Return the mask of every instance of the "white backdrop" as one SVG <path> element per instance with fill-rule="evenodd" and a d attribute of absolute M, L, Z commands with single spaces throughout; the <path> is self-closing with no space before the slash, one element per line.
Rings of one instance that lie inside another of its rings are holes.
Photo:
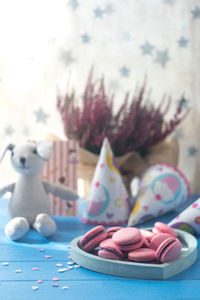
<path fill-rule="evenodd" d="M 95 65 L 95 77 L 99 78 L 104 74 L 107 92 L 115 92 L 115 106 L 122 104 L 124 93 L 128 90 L 133 92 L 137 84 L 141 85 L 145 76 L 148 75 L 148 86 L 152 91 L 151 100 L 158 103 L 164 94 L 171 95 L 175 104 L 184 93 L 186 99 L 185 106 L 191 106 L 191 113 L 178 129 L 176 135 L 179 140 L 181 148 L 179 166 L 192 183 L 197 178 L 200 167 L 199 158 L 199 130 L 200 126 L 199 117 L 200 73 L 199 69 L 200 63 L 200 0 L 194 0 L 67 0 L 9 0 L 0 2 L 0 134 L 1 147 L 10 142 L 16 142 L 26 139 L 44 139 L 49 132 L 64 137 L 61 120 L 56 108 L 56 99 L 57 87 L 64 93 L 69 76 L 70 86 L 75 88 L 77 97 L 82 94 L 91 65 Z M 9 181 L 11 176 L 10 167 L 5 160 L 1 166 L 0 177 L 1 183 Z M 195 190 L 199 190 L 198 180 L 194 186 Z"/>

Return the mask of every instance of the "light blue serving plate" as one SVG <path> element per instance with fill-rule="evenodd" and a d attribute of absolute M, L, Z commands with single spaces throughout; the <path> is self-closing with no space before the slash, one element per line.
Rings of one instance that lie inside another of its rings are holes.
<path fill-rule="evenodd" d="M 134 278 L 147 279 L 151 279 L 164 280 L 187 269 L 189 267 L 196 261 L 197 257 L 197 240 L 191 234 L 181 230 L 176 230 L 178 237 L 182 244 L 182 248 L 181 252 L 178 257 L 174 260 L 168 263 L 160 264 L 155 264 L 139 263 L 123 261 L 119 261 L 107 259 L 102 258 L 94 254 L 88 253 L 82 250 L 79 246 L 79 241 L 81 237 L 75 238 L 71 243 L 71 254 L 72 260 L 81 266 L 87 269 L 98 272 L 116 276 L 129 277 Z M 151 228 L 144 228 L 147 230 L 151 230 Z"/>

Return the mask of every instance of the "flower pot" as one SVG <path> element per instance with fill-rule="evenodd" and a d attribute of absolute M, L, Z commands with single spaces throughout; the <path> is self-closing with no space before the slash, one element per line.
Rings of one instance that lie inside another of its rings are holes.
<path fill-rule="evenodd" d="M 128 192 L 130 193 L 130 184 L 132 180 L 135 176 L 140 177 L 143 172 L 151 165 L 157 163 L 167 163 L 172 165 L 177 166 L 178 162 L 179 152 L 179 147 L 178 143 L 176 139 L 171 137 L 158 144 L 148 149 L 147 155 L 142 156 L 138 153 L 134 151 L 126 154 L 120 157 L 116 157 L 116 163 L 119 169 Z M 99 156 L 92 153 L 80 147 L 79 148 L 79 157 L 78 174 L 78 178 L 83 179 L 84 185 L 84 193 L 85 198 L 87 197 L 90 187 L 91 182 L 93 177 L 96 165 L 98 161 Z"/>

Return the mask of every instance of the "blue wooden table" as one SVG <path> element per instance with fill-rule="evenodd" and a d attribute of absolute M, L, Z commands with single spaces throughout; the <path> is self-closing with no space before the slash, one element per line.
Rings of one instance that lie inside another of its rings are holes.
<path fill-rule="evenodd" d="M 132 279 L 119 277 L 102 274 L 85 269 L 76 265 L 71 265 L 70 252 L 69 245 L 72 239 L 83 234 L 91 228 L 91 226 L 82 224 L 78 217 L 54 218 L 58 226 L 58 232 L 50 239 L 43 238 L 37 233 L 32 231 L 25 237 L 21 240 L 17 242 L 10 241 L 4 234 L 4 227 L 8 221 L 6 212 L 7 200 L 0 199 L 0 300 L 15 299 L 24 300 L 41 299 L 46 300 L 65 299 L 98 300 L 107 299 L 111 300 L 124 299 L 166 299 L 193 300 L 200 299 L 200 266 L 199 255 L 197 261 L 187 270 L 164 281 Z M 166 223 L 175 216 L 171 213 L 159 219 Z M 144 227 L 151 227 L 155 221 L 146 223 Z"/>

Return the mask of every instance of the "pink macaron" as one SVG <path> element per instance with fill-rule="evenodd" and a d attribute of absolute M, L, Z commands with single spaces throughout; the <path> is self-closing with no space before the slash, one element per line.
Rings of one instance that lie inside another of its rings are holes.
<path fill-rule="evenodd" d="M 118 226 L 117 226 L 115 227 L 111 227 L 107 229 L 108 238 L 113 236 L 114 233 L 119 230 L 123 228 Z"/>
<path fill-rule="evenodd" d="M 109 238 L 101 242 L 99 246 L 100 246 L 100 250 L 98 251 L 98 255 L 101 257 L 108 259 L 118 260 L 122 260 L 124 255 L 123 254 L 119 247 L 112 239 L 113 238 Z"/>
<path fill-rule="evenodd" d="M 145 237 L 146 238 L 149 243 L 154 235 L 154 233 L 152 231 L 143 229 L 140 229 L 140 231 L 144 238 Z"/>
<path fill-rule="evenodd" d="M 141 233 L 139 229 L 132 227 L 126 227 L 128 228 L 123 228 L 114 233 L 112 237 L 113 241 L 119 246 L 122 251 L 130 251 L 141 247 L 143 243 L 143 238 Z"/>
<path fill-rule="evenodd" d="M 107 238 L 107 234 L 108 233 L 104 232 L 104 228 L 105 230 L 104 226 L 100 225 L 98 226 L 97 226 L 88 231 L 85 235 L 82 236 L 79 242 L 80 247 L 85 251 L 89 252 L 90 251 L 96 248 L 99 244 L 100 243 Z"/>
<path fill-rule="evenodd" d="M 148 248 L 141 248 L 134 250 L 128 253 L 128 259 L 132 261 L 144 263 L 155 263 L 157 262 L 156 257 L 156 251 L 152 249 Z"/>
<path fill-rule="evenodd" d="M 159 233 L 155 235 L 154 235 L 149 244 L 149 248 L 156 250 L 157 250 L 157 249 L 163 241 L 169 238 L 169 237 L 173 237 L 169 234 L 165 233 Z"/>
<path fill-rule="evenodd" d="M 143 240 L 143 244 L 142 247 L 145 248 L 143 247 L 149 248 L 150 242 L 143 236 L 142 235 Z"/>
<path fill-rule="evenodd" d="M 180 253 L 181 251 L 182 245 L 180 241 L 176 238 L 171 236 L 172 237 L 170 237 L 163 241 L 157 249 L 156 252 L 156 258 L 159 262 L 164 263 L 168 262 L 175 259 Z"/>
<path fill-rule="evenodd" d="M 154 228 L 152 230 L 153 233 L 167 233 L 175 237 L 179 236 L 178 235 L 175 230 L 166 224 L 161 222 L 157 222 L 154 224 Z"/>

